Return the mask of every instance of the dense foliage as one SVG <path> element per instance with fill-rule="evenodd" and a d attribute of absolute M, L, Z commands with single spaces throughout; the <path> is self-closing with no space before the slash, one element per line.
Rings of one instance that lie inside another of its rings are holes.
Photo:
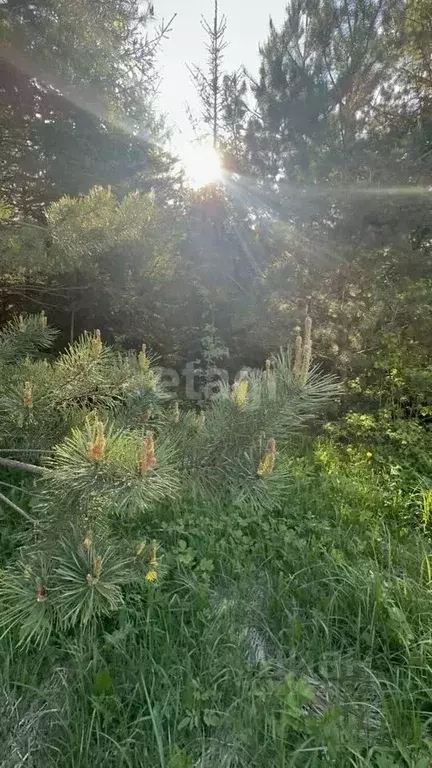
<path fill-rule="evenodd" d="M 215 768 L 348 768 L 428 768 L 432 751 L 431 709 L 432 321 L 431 183 L 432 47 L 430 2 L 419 0 L 290 0 L 280 29 L 273 24 L 259 50 L 259 75 L 223 70 L 230 25 L 216 2 L 213 21 L 205 24 L 209 68 L 191 67 L 203 107 L 200 133 L 209 133 L 225 164 L 224 182 L 192 191 L 164 148 L 164 128 L 154 109 L 155 53 L 170 25 L 158 24 L 158 3 L 87 0 L 5 0 L 0 3 L 0 569 L 0 766 Z"/>
<path fill-rule="evenodd" d="M 6 0 L 0 4 L 0 32 L 2 45 L 0 91 L 2 156 L 0 170 L 1 195 L 20 212 L 41 216 L 43 207 L 63 194 L 82 194 L 95 184 L 114 184 L 121 189 L 133 184 L 141 187 L 163 168 L 162 152 L 158 147 L 161 135 L 161 125 L 155 118 L 151 108 L 156 78 L 154 59 L 157 41 L 165 30 L 150 30 L 148 9 L 135 0 L 109 0 L 103 3 L 78 0 L 72 5 L 65 0 L 43 0 L 37 4 L 23 0 Z"/>

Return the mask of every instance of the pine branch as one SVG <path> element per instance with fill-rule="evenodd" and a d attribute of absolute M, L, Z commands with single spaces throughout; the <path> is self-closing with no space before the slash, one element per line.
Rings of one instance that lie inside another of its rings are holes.
<path fill-rule="evenodd" d="M 0 465 L 12 469 L 16 469 L 21 470 L 32 473 L 41 475 L 45 475 L 50 474 L 50 471 L 43 467 L 36 465 L 30 464 L 16 460 L 0 457 Z"/>
<path fill-rule="evenodd" d="M 35 355 L 40 349 L 48 349 L 52 344 L 58 333 L 58 332 L 47 325 L 46 317 L 43 312 L 38 315 L 30 315 L 25 318 L 21 316 L 15 317 L 0 329 L 0 361 L 7 364 L 16 363 L 21 359 L 26 357 Z"/>
<path fill-rule="evenodd" d="M 36 524 L 38 521 L 34 518 L 33 518 L 26 512 L 13 502 L 0 492 L 0 501 L 6 504 L 16 512 L 25 518 L 29 523 Z"/>

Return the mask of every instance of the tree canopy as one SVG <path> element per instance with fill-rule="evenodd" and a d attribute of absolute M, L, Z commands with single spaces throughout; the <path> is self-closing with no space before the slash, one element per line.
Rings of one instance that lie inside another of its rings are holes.
<path fill-rule="evenodd" d="M 152 24 L 148 9 L 136 0 L 109 0 L 103 3 L 78 0 L 72 4 L 64 0 L 43 0 L 37 4 L 23 0 L 5 0 L 0 7 L 1 61 L 0 104 L 1 140 L 0 195 L 17 210 L 26 215 L 43 216 L 43 207 L 66 193 L 74 195 L 85 193 L 96 184 L 112 184 L 124 190 L 147 184 L 166 167 L 162 147 L 163 128 L 152 107 L 156 84 L 155 55 L 158 44 L 167 30 Z"/>

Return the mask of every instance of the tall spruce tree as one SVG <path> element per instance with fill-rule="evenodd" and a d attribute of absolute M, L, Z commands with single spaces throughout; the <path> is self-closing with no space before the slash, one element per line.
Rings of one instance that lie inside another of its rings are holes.
<path fill-rule="evenodd" d="M 202 17 L 201 24 L 207 36 L 206 48 L 208 56 L 206 70 L 196 64 L 192 64 L 189 68 L 190 73 L 199 97 L 201 110 L 201 118 L 204 124 L 210 129 L 214 149 L 218 147 L 220 124 L 223 108 L 223 96 L 222 75 L 223 55 L 228 43 L 225 38 L 227 26 L 227 21 L 225 15 L 220 16 L 218 0 L 214 0 L 214 14 L 212 24 Z"/>
<path fill-rule="evenodd" d="M 199 98 L 200 108 L 200 121 L 192 120 L 196 126 L 201 121 L 211 138 L 213 146 L 221 155 L 224 164 L 231 170 L 239 170 L 241 163 L 241 158 L 244 157 L 243 142 L 247 114 L 246 97 L 247 88 L 244 74 L 242 69 L 229 73 L 223 69 L 224 52 L 228 44 L 226 39 L 227 21 L 225 15 L 220 16 L 218 0 L 214 1 L 214 14 L 212 24 L 202 17 L 201 23 L 207 37 L 206 48 L 208 56 L 205 68 L 194 64 L 190 66 L 189 70 Z"/>

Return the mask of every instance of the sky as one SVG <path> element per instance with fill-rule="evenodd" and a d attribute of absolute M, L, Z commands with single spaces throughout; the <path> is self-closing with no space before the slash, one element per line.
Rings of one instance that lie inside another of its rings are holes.
<path fill-rule="evenodd" d="M 186 64 L 204 65 L 206 56 L 205 45 L 205 33 L 200 24 L 202 14 L 209 22 L 213 17 L 213 0 L 154 0 L 155 12 L 158 19 L 167 21 L 176 13 L 171 34 L 163 43 L 159 59 L 162 80 L 159 97 L 160 108 L 167 116 L 168 124 L 175 130 L 174 143 L 188 141 L 194 136 L 186 112 L 186 103 L 190 105 L 193 114 L 198 114 L 198 100 Z M 219 0 L 219 12 L 227 17 L 227 33 L 226 38 L 229 44 L 224 55 L 224 68 L 229 71 L 237 70 L 240 65 L 244 65 L 253 74 L 257 74 L 259 62 L 258 45 L 267 38 L 269 17 L 279 26 L 283 20 L 286 0 Z"/>

